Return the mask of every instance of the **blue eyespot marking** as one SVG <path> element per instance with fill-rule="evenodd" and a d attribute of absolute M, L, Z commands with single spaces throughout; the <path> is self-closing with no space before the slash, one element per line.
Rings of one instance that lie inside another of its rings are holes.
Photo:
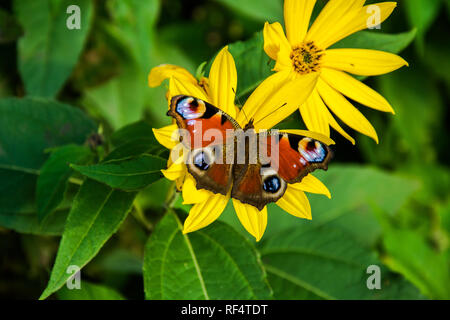
<path fill-rule="evenodd" d="M 209 166 L 209 159 L 207 155 L 207 154 L 202 151 L 202 152 L 197 153 L 194 157 L 193 162 L 195 166 L 201 170 L 205 171 L 208 170 Z"/>
<path fill-rule="evenodd" d="M 276 176 L 269 176 L 269 177 L 265 179 L 263 185 L 263 189 L 267 192 L 271 193 L 275 193 L 280 190 L 281 186 L 281 184 L 280 179 Z"/>

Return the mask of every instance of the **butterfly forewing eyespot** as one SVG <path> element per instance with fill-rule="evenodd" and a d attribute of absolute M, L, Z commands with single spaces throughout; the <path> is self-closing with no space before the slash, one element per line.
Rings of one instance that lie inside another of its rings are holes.
<path fill-rule="evenodd" d="M 319 163 L 324 161 L 327 154 L 326 150 L 321 143 L 317 141 L 307 137 L 305 137 L 299 141 L 298 146 L 298 151 L 305 160 L 310 163 Z"/>

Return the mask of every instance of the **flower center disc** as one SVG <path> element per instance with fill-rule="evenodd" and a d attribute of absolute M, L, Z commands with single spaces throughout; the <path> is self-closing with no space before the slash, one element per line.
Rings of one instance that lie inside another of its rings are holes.
<path fill-rule="evenodd" d="M 307 42 L 309 43 L 304 43 L 300 45 L 293 47 L 292 51 L 290 55 L 291 60 L 292 60 L 295 71 L 301 74 L 306 74 L 319 71 L 320 67 L 319 61 L 322 55 L 321 50 L 316 47 L 313 42 Z"/>

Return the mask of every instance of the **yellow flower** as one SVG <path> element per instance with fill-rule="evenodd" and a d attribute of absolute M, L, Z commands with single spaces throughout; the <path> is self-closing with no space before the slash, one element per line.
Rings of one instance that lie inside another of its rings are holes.
<path fill-rule="evenodd" d="M 169 97 L 181 94 L 194 96 L 211 103 L 239 121 L 241 126 L 245 124 L 245 115 L 254 119 L 255 129 L 271 128 L 290 113 L 280 111 L 291 106 L 287 105 L 273 116 L 265 117 L 274 110 L 274 106 L 280 106 L 286 103 L 290 104 L 292 100 L 292 87 L 284 88 L 274 87 L 269 78 L 259 86 L 248 99 L 241 111 L 235 105 L 235 90 L 237 83 L 237 75 L 234 61 L 226 46 L 215 58 L 210 71 L 209 78 L 203 78 L 200 83 L 191 75 L 185 69 L 171 65 L 158 66 L 151 71 L 149 78 L 149 85 L 154 86 L 159 85 L 165 78 L 170 77 L 169 90 Z M 171 180 L 175 180 L 182 191 L 184 204 L 193 204 L 184 225 L 183 233 L 192 232 L 207 226 L 219 217 L 228 203 L 230 196 L 225 196 L 201 189 L 197 189 L 195 180 L 187 171 L 183 156 L 173 162 L 169 159 L 167 170 L 162 170 L 165 177 Z M 316 178 L 310 174 L 299 183 L 289 185 L 284 195 L 276 204 L 289 213 L 299 218 L 311 219 L 311 210 L 309 202 L 304 192 L 318 193 L 331 197 L 330 191 Z M 267 223 L 267 207 L 261 211 L 250 205 L 242 203 L 236 199 L 232 199 L 237 216 L 245 229 L 259 241 L 264 233 Z M 173 124 L 160 129 L 154 129 L 154 133 L 158 141 L 173 152 L 178 144 L 176 137 L 177 125 Z M 304 87 L 303 92 L 295 93 L 305 100 L 310 93 L 316 82 L 310 78 L 306 77 L 302 84 L 299 80 L 295 83 Z M 328 144 L 334 144 L 332 140 L 322 135 L 302 130 L 289 130 L 289 132 L 303 135 L 320 140 Z"/>
<path fill-rule="evenodd" d="M 354 144 L 354 139 L 345 132 L 335 120 L 329 109 L 348 126 L 372 138 L 378 143 L 378 137 L 376 131 L 370 123 L 345 97 L 349 98 L 365 106 L 381 111 L 395 113 L 385 98 L 372 89 L 348 74 L 366 76 L 381 75 L 395 70 L 409 64 L 397 55 L 381 51 L 361 49 L 327 49 L 336 42 L 358 31 L 365 29 L 373 13 L 371 6 L 364 6 L 365 0 L 330 0 L 308 30 L 310 19 L 316 0 L 284 0 L 284 15 L 286 31 L 286 35 L 278 22 L 272 24 L 266 23 L 264 27 L 264 50 L 276 63 L 274 70 L 287 76 L 297 79 L 306 75 L 315 74 L 319 76 L 316 87 L 305 103 L 299 100 L 297 104 L 300 110 L 301 115 L 308 129 L 329 136 L 331 126 Z M 387 19 L 396 6 L 396 2 L 383 2 L 375 4 L 379 9 L 380 15 L 380 23 Z M 303 90 L 300 86 L 296 90 Z"/>

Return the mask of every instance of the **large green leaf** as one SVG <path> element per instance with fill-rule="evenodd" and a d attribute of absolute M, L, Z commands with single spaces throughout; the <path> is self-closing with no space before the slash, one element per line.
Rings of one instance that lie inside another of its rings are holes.
<path fill-rule="evenodd" d="M 433 299 L 450 299 L 450 274 L 448 262 L 443 253 L 439 253 L 429 246 L 424 239 L 420 235 L 409 230 L 403 230 L 389 229 L 383 238 L 383 242 L 386 249 L 387 255 L 384 260 L 390 268 L 402 274 L 419 288 L 421 289 L 422 293 Z"/>
<path fill-rule="evenodd" d="M 74 4 L 72 0 L 45 0 L 41 1 L 25 0 L 15 0 L 14 5 L 18 18 L 24 29 L 25 35 L 20 39 L 18 47 L 19 61 L 19 69 L 28 95 L 47 97 L 55 96 L 71 73 L 77 61 L 89 32 L 93 11 L 91 0 L 80 0 L 75 3 L 80 9 L 81 28 L 71 30 L 66 26 L 66 22 L 70 15 L 66 11 L 68 7 Z"/>
<path fill-rule="evenodd" d="M 84 146 L 68 145 L 53 150 L 51 156 L 42 167 L 37 181 L 36 196 L 38 219 L 42 222 L 48 214 L 49 214 L 62 202 L 69 178 L 73 172 L 69 165 L 70 163 L 83 164 L 87 163 L 93 156 L 89 148 Z"/>
<path fill-rule="evenodd" d="M 87 139 L 90 134 L 96 131 L 96 127 L 93 121 L 87 118 L 80 110 L 61 103 L 40 99 L 25 99 L 0 99 L 0 225 L 25 233 L 41 233 L 58 234 L 62 229 L 65 216 L 62 211 L 55 212 L 40 227 L 34 203 L 37 176 L 41 167 L 48 157 L 46 149 L 72 143 L 81 144 Z"/>
<path fill-rule="evenodd" d="M 237 12 L 259 21 L 265 22 L 266 21 L 274 22 L 283 20 L 283 8 L 282 1 L 274 0 L 249 0 L 245 1 L 227 0 L 216 0 L 221 3 Z"/>
<path fill-rule="evenodd" d="M 147 299 L 271 299 L 271 291 L 268 286 L 265 278 L 265 274 L 261 266 L 258 254 L 249 242 L 228 226 L 220 222 L 216 222 L 211 226 L 191 234 L 182 234 L 182 222 L 174 213 L 169 212 L 157 225 L 146 246 L 144 264 L 144 286 Z"/>
<path fill-rule="evenodd" d="M 72 275 L 67 273 L 67 268 L 73 265 L 83 268 L 99 251 L 105 243 L 117 230 L 127 215 L 131 207 L 136 195 L 135 193 L 111 189 L 110 187 L 92 180 L 86 180 L 81 187 L 75 199 L 67 220 L 49 282 L 40 299 L 45 299 L 64 285 L 64 284 Z"/>
<path fill-rule="evenodd" d="M 399 277 L 394 277 L 384 268 L 372 252 L 346 231 L 329 225 L 318 225 L 300 230 L 296 228 L 289 229 L 289 231 L 272 237 L 266 241 L 261 249 L 262 259 L 269 275 L 269 279 L 276 298 L 341 299 L 417 299 L 421 297 L 416 289 Z M 381 289 L 370 290 L 367 286 L 368 275 L 367 268 L 373 265 L 380 266 Z M 289 291 L 289 296 L 285 295 Z"/>
<path fill-rule="evenodd" d="M 111 161 L 89 166 L 70 165 L 72 168 L 86 176 L 93 179 L 104 183 L 114 188 L 116 188 L 129 191 L 142 189 L 163 177 L 161 170 L 162 169 L 166 168 L 166 160 L 156 156 L 145 154 L 133 159 L 131 159 L 120 161 Z"/>
<path fill-rule="evenodd" d="M 57 293 L 59 300 L 124 300 L 124 297 L 120 293 L 113 289 L 103 285 L 94 284 L 84 280 L 82 280 L 80 289 L 71 289 L 71 290 L 66 287 L 61 288 Z"/>

